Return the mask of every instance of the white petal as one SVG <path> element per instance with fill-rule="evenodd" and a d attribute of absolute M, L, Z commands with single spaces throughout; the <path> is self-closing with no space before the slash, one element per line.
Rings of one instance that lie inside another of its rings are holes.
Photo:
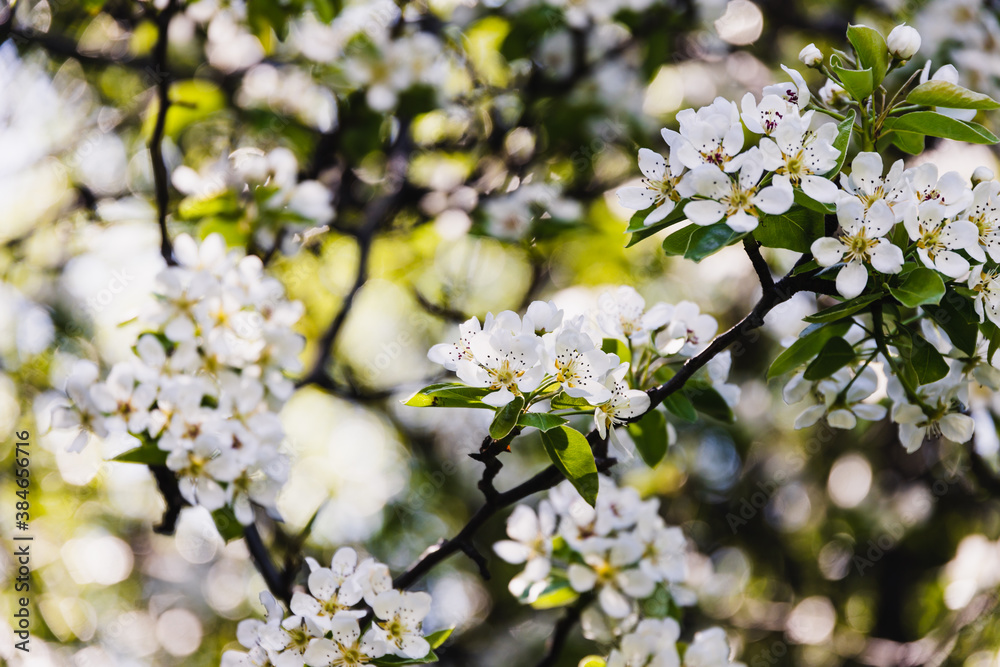
<path fill-rule="evenodd" d="M 838 291 L 841 295 L 848 299 L 856 297 L 865 289 L 868 279 L 868 273 L 866 267 L 859 262 L 850 262 L 842 268 L 837 276 L 836 283 Z"/>
<path fill-rule="evenodd" d="M 662 156 L 652 150 L 644 148 L 640 148 L 638 152 L 638 162 L 640 170 L 644 175 L 651 180 L 658 181 L 664 179 L 666 168 L 666 163 Z"/>
<path fill-rule="evenodd" d="M 815 240 L 811 246 L 811 251 L 820 266 L 828 267 L 840 262 L 846 249 L 842 242 L 835 238 L 829 237 L 825 237 Z"/>
<path fill-rule="evenodd" d="M 941 417 L 940 424 L 942 435 L 951 440 L 957 443 L 963 443 L 968 441 L 973 435 L 975 423 L 971 417 L 961 414 L 953 413 Z"/>
<path fill-rule="evenodd" d="M 700 225 L 707 225 L 717 222 L 725 215 L 726 207 L 722 204 L 713 200 L 697 200 L 688 203 L 684 209 L 685 215 L 694 223 Z"/>
<path fill-rule="evenodd" d="M 618 188 L 617 195 L 619 202 L 623 207 L 635 210 L 642 210 L 647 208 L 653 204 L 655 200 L 653 192 L 647 188 L 634 186 Z"/>

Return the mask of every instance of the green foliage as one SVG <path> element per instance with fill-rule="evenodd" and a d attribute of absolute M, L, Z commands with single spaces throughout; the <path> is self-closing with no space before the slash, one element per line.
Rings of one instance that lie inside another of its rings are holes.
<path fill-rule="evenodd" d="M 783 248 L 799 252 L 809 252 L 812 242 L 824 235 L 824 213 L 802 206 L 794 206 L 782 215 L 762 215 L 759 226 L 752 232 L 754 236 L 764 247 Z M 809 198 L 795 193 L 800 200 Z"/>
<path fill-rule="evenodd" d="M 635 443 L 636 448 L 644 462 L 650 467 L 654 467 L 661 461 L 667 450 L 668 442 L 667 426 L 665 416 L 659 411 L 654 409 L 649 411 L 639 420 L 628 425 L 627 429 Z"/>
<path fill-rule="evenodd" d="M 520 417 L 525 404 L 525 399 L 521 396 L 515 396 L 508 404 L 497 410 L 495 417 L 489 428 L 489 436 L 495 440 L 501 440 L 509 434 L 517 423 Z"/>
<path fill-rule="evenodd" d="M 795 342 L 775 358 L 768 370 L 768 378 L 774 378 L 794 370 L 815 357 L 832 338 L 843 336 L 851 326 L 851 322 L 838 321 L 832 324 L 824 324 L 806 329 Z"/>
<path fill-rule="evenodd" d="M 567 426 L 561 426 L 542 432 L 542 442 L 551 460 L 562 473 L 573 485 L 584 499 L 591 505 L 595 504 L 598 492 L 598 474 L 593 453 L 587 440 L 581 433 Z"/>
<path fill-rule="evenodd" d="M 939 303 L 945 292 L 944 282 L 939 274 L 933 270 L 921 267 L 907 273 L 898 287 L 889 287 L 890 292 L 902 305 L 913 308 L 923 305 L 933 305 Z"/>
<path fill-rule="evenodd" d="M 841 337 L 835 336 L 827 340 L 816 357 L 806 368 L 804 378 L 810 381 L 816 381 L 828 377 L 855 360 L 856 356 L 853 346 Z"/>

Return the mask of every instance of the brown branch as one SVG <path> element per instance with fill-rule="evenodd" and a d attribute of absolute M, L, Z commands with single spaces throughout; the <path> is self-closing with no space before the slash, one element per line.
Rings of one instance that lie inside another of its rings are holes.
<path fill-rule="evenodd" d="M 744 248 L 751 262 L 760 282 L 762 289 L 767 290 L 773 288 L 774 282 L 769 267 L 759 251 L 760 243 L 748 235 L 743 241 Z"/>
<path fill-rule="evenodd" d="M 166 503 L 166 508 L 159 524 L 153 527 L 155 533 L 165 535 L 172 535 L 175 531 L 178 518 L 182 509 L 190 504 L 181 494 L 175 473 L 164 465 L 150 465 L 149 468 Z"/>
<path fill-rule="evenodd" d="M 161 238 L 160 252 L 169 267 L 176 265 L 172 245 L 167 228 L 167 212 L 169 204 L 169 180 L 162 150 L 166 119 L 170 104 L 169 94 L 170 78 L 167 59 L 169 24 L 179 8 L 176 0 L 169 0 L 166 6 L 159 14 L 156 19 L 158 34 L 153 53 L 154 71 L 149 72 L 156 82 L 158 103 L 157 115 L 149 146 L 151 157 Z"/>
<path fill-rule="evenodd" d="M 260 572 L 272 594 L 285 602 L 286 606 L 290 604 L 292 595 L 291 586 L 291 576 L 295 571 L 282 573 L 273 560 L 255 524 L 244 526 L 244 537 L 249 551 L 256 568 Z"/>
<path fill-rule="evenodd" d="M 547 643 L 548 647 L 546 654 L 536 667 L 552 667 L 558 663 L 559 658 L 572 630 L 579 621 L 583 611 L 593 600 L 593 594 L 584 594 L 578 600 L 568 607 L 562 617 L 556 623 L 552 634 Z"/>

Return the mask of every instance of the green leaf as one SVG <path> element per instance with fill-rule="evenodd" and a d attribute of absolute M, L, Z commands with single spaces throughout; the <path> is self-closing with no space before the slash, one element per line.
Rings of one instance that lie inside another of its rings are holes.
<path fill-rule="evenodd" d="M 841 170 L 846 159 L 847 153 L 855 123 L 856 115 L 856 111 L 852 109 L 845 119 L 837 124 L 838 132 L 832 146 L 840 151 L 840 156 L 837 161 L 836 166 L 827 173 L 825 177 L 830 178 L 834 178 Z"/>
<path fill-rule="evenodd" d="M 656 209 L 652 207 L 634 214 L 630 220 L 628 227 L 625 231 L 632 234 L 626 246 L 630 247 L 665 228 L 685 219 L 683 208 L 688 200 L 683 200 L 676 203 L 675 207 L 667 217 L 662 220 L 647 226 L 643 225 L 646 217 Z"/>
<path fill-rule="evenodd" d="M 805 380 L 814 381 L 828 377 L 854 360 L 856 356 L 853 346 L 841 337 L 837 336 L 829 339 L 812 362 L 807 367 L 804 374 Z"/>
<path fill-rule="evenodd" d="M 404 402 L 405 405 L 416 407 L 464 407 L 496 409 L 483 403 L 479 400 L 491 391 L 487 388 L 470 387 L 460 383 L 441 383 L 430 385 L 420 390 Z"/>
<path fill-rule="evenodd" d="M 823 323 L 836 321 L 854 314 L 862 310 L 875 301 L 881 298 L 882 294 L 871 294 L 857 297 L 843 302 L 812 315 L 803 318 L 805 322 L 816 323 Z"/>
<path fill-rule="evenodd" d="M 732 423 L 736 420 L 731 408 L 722 396 L 707 382 L 703 380 L 689 380 L 683 391 L 685 395 L 700 413 L 726 423 Z"/>
<path fill-rule="evenodd" d="M 165 465 L 169 452 L 159 449 L 157 445 L 151 442 L 145 442 L 140 446 L 122 453 L 112 458 L 112 461 L 142 464 L 147 465 Z"/>
<path fill-rule="evenodd" d="M 919 335 L 912 335 L 912 351 L 909 360 L 913 367 L 919 384 L 928 384 L 941 379 L 949 373 L 949 366 L 939 352 L 932 345 Z"/>
<path fill-rule="evenodd" d="M 775 248 L 783 248 L 799 252 L 809 252 L 812 242 L 824 235 L 825 230 L 824 217 L 823 213 L 799 206 L 795 206 L 785 213 L 780 215 L 765 215 L 761 217 L 760 224 L 753 232 L 754 237 L 764 246 Z"/>
<path fill-rule="evenodd" d="M 555 415 L 544 413 L 527 412 L 521 415 L 517 421 L 517 425 L 524 427 L 533 427 L 544 432 L 567 423 L 565 418 Z"/>
<path fill-rule="evenodd" d="M 913 308 L 923 305 L 931 305 L 939 303 L 945 292 L 944 282 L 939 274 L 934 270 L 921 267 L 907 273 L 899 287 L 889 287 L 890 293 L 904 306 Z"/>
<path fill-rule="evenodd" d="M 604 658 L 592 655 L 582 658 L 578 664 L 578 667 L 606 667 L 607 664 Z"/>
<path fill-rule="evenodd" d="M 563 392 L 551 398 L 550 404 L 553 409 L 585 409 L 593 407 L 584 398 L 572 397 Z"/>
<path fill-rule="evenodd" d="M 509 434 L 516 424 L 524 407 L 525 401 L 523 396 L 516 396 L 509 403 L 498 410 L 489 428 L 489 436 L 495 440 L 501 440 Z"/>
<path fill-rule="evenodd" d="M 833 204 L 827 204 L 819 202 L 813 199 L 801 190 L 797 189 L 793 191 L 794 203 L 811 211 L 824 215 L 831 213 L 835 213 L 837 207 Z"/>
<path fill-rule="evenodd" d="M 688 422 L 693 423 L 697 421 L 697 412 L 694 406 L 689 399 L 680 392 L 674 392 L 664 399 L 663 404 L 668 411 L 680 418 Z"/>
<path fill-rule="evenodd" d="M 868 68 L 872 70 L 873 83 L 875 87 L 879 86 L 885 77 L 890 61 L 890 56 L 885 39 L 879 31 L 862 25 L 848 27 L 847 36 L 853 47 L 863 68 Z"/>
<path fill-rule="evenodd" d="M 220 535 L 227 543 L 231 541 L 242 537 L 244 533 L 243 527 L 236 518 L 231 508 L 227 506 L 218 509 L 212 512 L 213 521 Z"/>
<path fill-rule="evenodd" d="M 815 357 L 829 340 L 836 336 L 843 336 L 851 328 L 851 322 L 838 322 L 833 324 L 821 326 L 801 337 L 775 358 L 767 372 L 768 379 L 780 376 L 797 368 Z"/>
<path fill-rule="evenodd" d="M 918 111 L 909 113 L 897 118 L 891 126 L 893 132 L 900 133 L 914 133 L 978 144 L 994 144 L 1000 140 L 984 127 L 976 123 L 960 121 L 944 115 L 930 111 Z"/>
<path fill-rule="evenodd" d="M 590 505 L 595 506 L 598 491 L 598 474 L 593 454 L 586 438 L 579 432 L 567 426 L 561 426 L 541 433 L 543 444 L 551 460 Z"/>
<path fill-rule="evenodd" d="M 565 580 L 558 580 L 559 585 L 548 587 L 530 603 L 531 607 L 535 609 L 542 610 L 563 607 L 575 601 L 579 598 L 579 593 L 573 589 L 569 582 Z"/>
<path fill-rule="evenodd" d="M 615 338 L 604 338 L 602 342 L 602 351 L 608 354 L 616 354 L 622 362 L 631 362 L 631 353 L 629 348 L 625 342 Z"/>
<path fill-rule="evenodd" d="M 859 103 L 863 103 L 872 93 L 874 89 L 874 80 L 873 73 L 871 68 L 865 68 L 857 70 L 850 70 L 832 64 L 832 69 L 837 75 L 842 85 L 849 94 Z"/>
<path fill-rule="evenodd" d="M 975 92 L 955 84 L 938 80 L 932 80 L 919 85 L 910 92 L 906 99 L 907 103 L 925 106 L 964 109 L 991 110 L 1000 108 L 1000 104 L 987 95 Z"/>
<path fill-rule="evenodd" d="M 425 637 L 432 649 L 438 648 L 451 636 L 455 629 L 454 627 L 440 630 L 430 634 Z"/>
<path fill-rule="evenodd" d="M 627 429 L 635 443 L 636 448 L 644 462 L 651 468 L 655 467 L 662 459 L 667 450 L 668 443 L 667 428 L 665 416 L 659 411 L 654 409 L 647 412 L 641 419 L 628 425 Z"/>
<path fill-rule="evenodd" d="M 691 224 L 669 236 L 663 242 L 664 251 L 669 255 L 682 255 L 686 258 L 698 262 L 723 248 L 738 242 L 745 234 L 733 230 L 723 221 L 706 226 Z"/>
<path fill-rule="evenodd" d="M 978 341 L 979 323 L 979 318 L 970 299 L 963 297 L 950 288 L 937 306 L 923 306 L 924 311 L 947 333 L 953 344 L 968 355 L 974 355 Z"/>
<path fill-rule="evenodd" d="M 397 656 L 389 655 L 373 660 L 370 664 L 383 667 L 392 667 L 400 665 L 410 665 L 434 663 L 440 660 L 432 648 L 425 657 L 412 659 Z"/>
<path fill-rule="evenodd" d="M 923 134 L 906 131 L 894 131 L 893 129 L 898 119 L 894 118 L 888 118 L 883 125 L 883 135 L 879 138 L 877 146 L 879 150 L 884 150 L 885 146 L 889 144 L 894 145 L 902 151 L 908 154 L 917 155 L 923 152 L 925 145 L 925 135 Z"/>

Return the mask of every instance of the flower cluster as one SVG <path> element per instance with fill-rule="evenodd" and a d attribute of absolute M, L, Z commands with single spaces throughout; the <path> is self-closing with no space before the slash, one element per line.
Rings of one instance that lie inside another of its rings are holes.
<path fill-rule="evenodd" d="M 511 311 L 487 315 L 482 323 L 475 316 L 461 325 L 458 342 L 434 345 L 428 353 L 429 359 L 456 373 L 464 385 L 483 389 L 482 403 L 500 409 L 518 398 L 535 411 L 549 410 L 554 415 L 564 414 L 556 407 L 576 402 L 565 414 L 577 414 L 585 405 L 593 409 L 595 427 L 602 438 L 608 437 L 621 452 L 630 455 L 615 433 L 615 427 L 643 415 L 650 409 L 650 399 L 644 390 L 657 369 L 669 363 L 678 363 L 704 349 L 718 329 L 713 317 L 701 313 L 695 303 L 683 302 L 673 305 L 659 302 L 647 310 L 644 299 L 631 287 L 624 286 L 602 295 L 593 318 L 568 318 L 551 302 L 536 301 L 529 305 L 523 318 Z M 710 382 L 735 402 L 738 397 L 738 388 L 727 384 L 729 355 L 722 355 L 710 373 Z M 634 362 L 623 361 L 618 352 L 629 353 Z"/>
<path fill-rule="evenodd" d="M 686 109 L 677 114 L 679 132 L 665 128 L 660 132 L 669 149 L 667 159 L 649 149 L 639 149 L 639 167 L 645 177 L 642 185 L 620 188 L 617 196 L 624 207 L 636 210 L 651 209 L 643 221 L 647 226 L 663 220 L 683 201 L 683 215 L 697 225 L 710 225 L 722 220 L 737 233 L 751 232 L 759 225 L 761 216 L 786 213 L 793 204 L 795 188 L 818 203 L 831 203 L 836 200 L 837 188 L 828 178 L 836 169 L 842 151 L 833 145 L 839 131 L 832 118 L 817 116 L 814 110 L 806 110 L 811 94 L 799 71 L 782 66 L 793 81 L 766 86 L 759 103 L 750 92 L 737 104 L 719 97 L 712 104 L 696 110 Z M 761 137 L 756 145 L 746 147 L 744 128 Z"/>
<path fill-rule="evenodd" d="M 357 552 L 346 546 L 334 554 L 330 567 L 323 567 L 311 557 L 306 559 L 309 567 L 308 592 L 295 592 L 290 603 L 291 615 L 286 616 L 268 591 L 260 594 L 266 613 L 266 620 L 247 619 L 238 624 L 237 639 L 249 652 L 227 651 L 222 656 L 221 667 L 261 667 L 267 665 L 278 667 L 321 667 L 366 665 L 388 656 L 395 656 L 413 664 L 436 661 L 430 641 L 423 635 L 422 624 L 431 607 L 431 596 L 423 592 L 406 592 L 393 589 L 388 567 L 370 558 L 359 562 Z M 429 639 L 436 641 L 438 633 Z"/>
<path fill-rule="evenodd" d="M 595 602 L 583 609 L 582 620 L 585 635 L 592 639 L 610 640 L 618 644 L 606 661 L 610 667 L 656 664 L 679 664 L 677 643 L 681 631 L 674 618 L 652 616 L 648 602 L 655 599 L 687 604 L 693 601 L 693 593 L 683 586 L 688 574 L 686 562 L 687 541 L 680 528 L 667 526 L 659 514 L 658 499 L 642 500 L 634 488 L 617 486 L 610 478 L 602 477 L 597 504 L 593 507 L 583 501 L 567 481 L 552 490 L 548 499 L 540 501 L 537 511 L 523 505 L 517 506 L 507 521 L 508 539 L 497 542 L 493 549 L 505 561 L 526 566 L 509 584 L 510 591 L 524 604 L 543 604 L 557 597 L 567 604 L 581 595 L 593 596 Z M 727 665 L 729 652 L 724 633 L 718 628 L 697 634 L 685 665 Z M 706 660 L 689 659 L 704 653 Z M 718 654 L 722 659 L 707 659 Z"/>
<path fill-rule="evenodd" d="M 180 490 L 187 501 L 213 511 L 228 505 L 243 524 L 253 521 L 253 503 L 274 512 L 275 496 L 287 476 L 288 462 L 279 449 L 285 434 L 277 412 L 295 389 L 287 375 L 302 370 L 299 358 L 304 340 L 291 329 L 302 313 L 301 303 L 285 301 L 283 288 L 275 279 L 264 276 L 260 259 L 228 252 L 221 236 L 211 235 L 200 245 L 184 234 L 173 244 L 178 265 L 165 268 L 158 276 L 157 302 L 145 318 L 151 327 L 137 338 L 132 359 L 115 364 L 102 382 L 96 365 L 78 361 L 66 383 L 71 405 L 57 409 L 54 425 L 82 429 L 71 447 L 78 451 L 87 444 L 89 431 L 103 437 L 112 431 L 127 432 L 143 443 L 122 459 L 164 464 L 178 475 Z"/>

